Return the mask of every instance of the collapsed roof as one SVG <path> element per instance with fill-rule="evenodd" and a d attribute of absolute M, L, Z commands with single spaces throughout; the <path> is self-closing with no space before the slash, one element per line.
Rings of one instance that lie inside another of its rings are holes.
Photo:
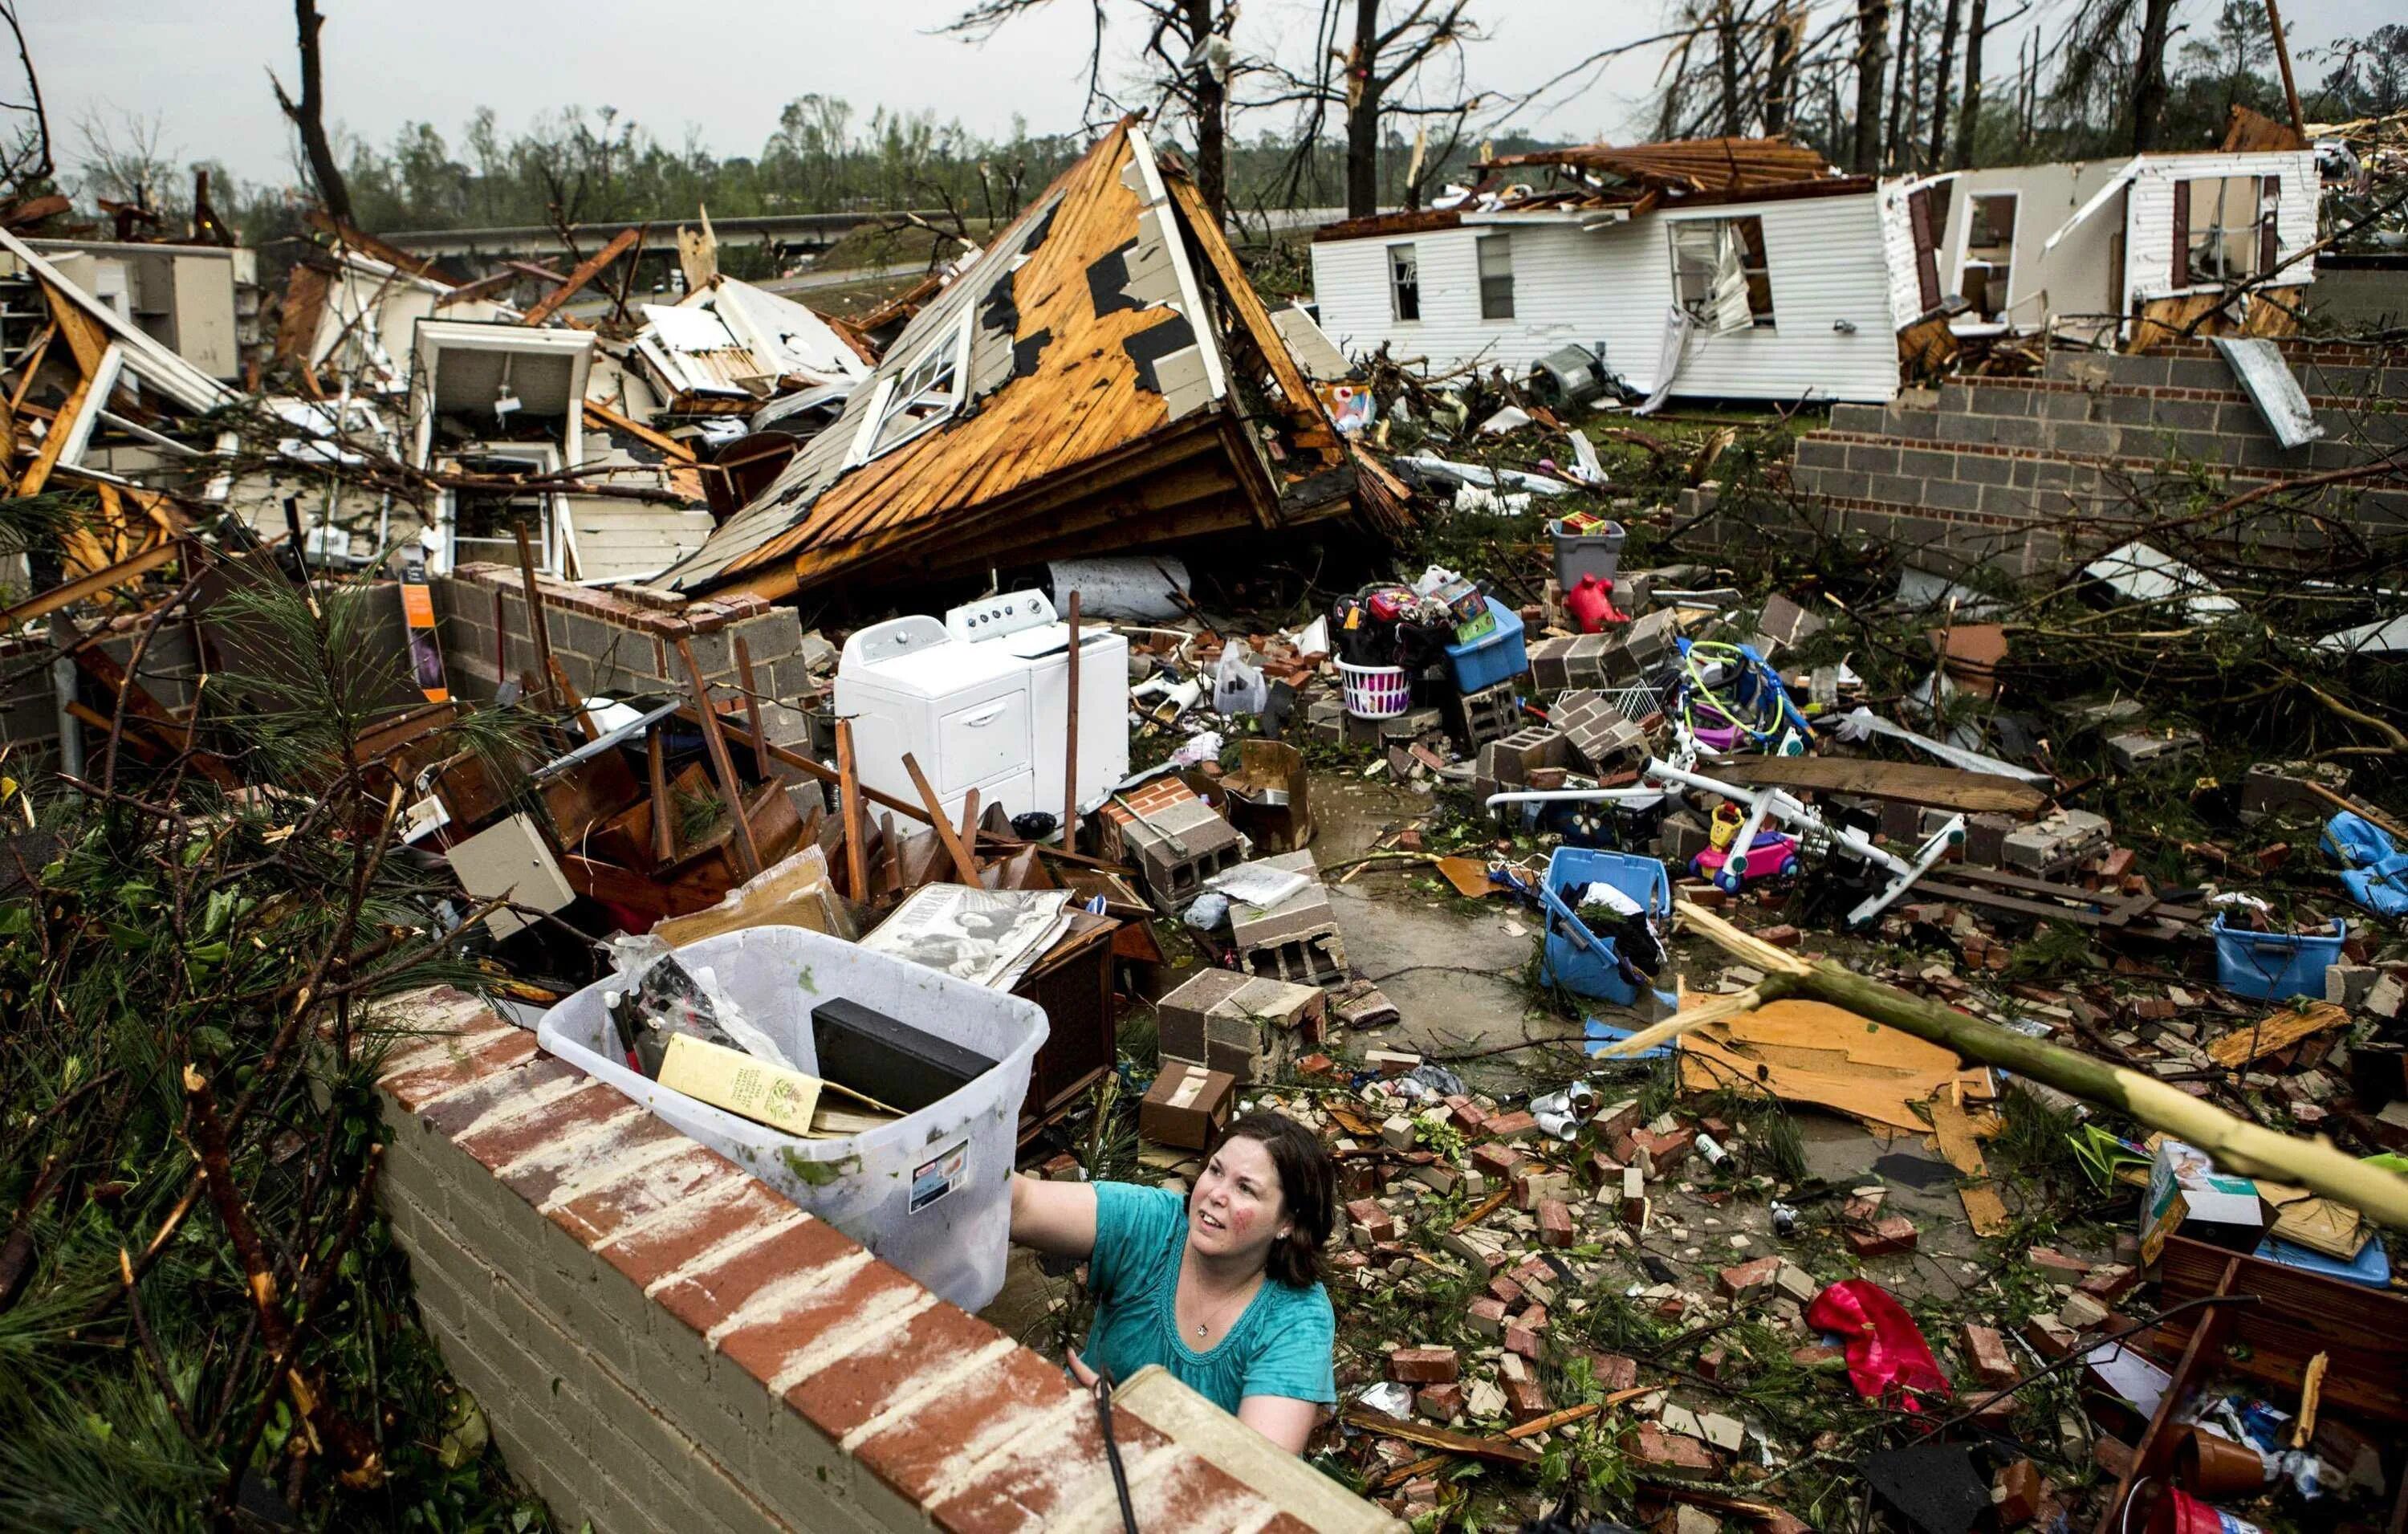
<path fill-rule="evenodd" d="M 1322 226 L 1313 237 L 1316 241 L 1373 237 L 1460 225 L 1466 215 L 1595 211 L 1617 221 L 1647 213 L 1666 204 L 1757 200 L 1871 190 L 1871 179 L 1844 176 L 1814 151 L 1779 138 L 1712 138 L 1617 147 L 1602 144 L 1548 149 L 1498 157 L 1475 165 L 1483 177 L 1475 187 L 1435 199 L 1430 207 L 1344 220 Z M 1542 188 L 1506 179 L 1501 172 L 1543 167 L 1555 172 L 1553 183 Z"/>
<path fill-rule="evenodd" d="M 1134 548 L 1213 533 L 1291 525 L 1363 508 L 1376 526 L 1401 526 L 1402 488 L 1343 444 L 1190 180 L 1127 122 L 1117 125 L 912 317 L 835 423 L 663 582 L 685 593 L 738 589 L 772 598 L 844 578 L 884 582 L 982 570 L 996 563 Z"/>

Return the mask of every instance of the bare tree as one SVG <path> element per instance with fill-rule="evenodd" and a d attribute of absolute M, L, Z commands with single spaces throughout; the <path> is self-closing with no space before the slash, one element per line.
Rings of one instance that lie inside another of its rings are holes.
<path fill-rule="evenodd" d="M 1385 25 L 1381 0 L 1325 0 L 1314 34 L 1314 54 L 1308 68 L 1272 67 L 1281 83 L 1275 94 L 1242 104 L 1251 108 L 1294 104 L 1303 108 L 1288 175 L 1291 189 L 1299 181 L 1333 114 L 1342 116 L 1345 127 L 1345 188 L 1350 217 L 1377 212 L 1380 194 L 1380 156 L 1384 132 L 1396 118 L 1437 120 L 1447 124 L 1447 147 L 1435 156 L 1425 154 L 1415 188 L 1439 173 L 1462 137 L 1466 120 L 1486 103 L 1484 95 L 1468 91 L 1460 46 L 1482 36 L 1475 23 L 1466 17 L 1472 0 L 1417 0 Z M 1418 89 L 1425 68 L 1441 55 L 1452 55 L 1458 65 L 1447 89 L 1426 97 Z M 1337 46 L 1340 33 L 1352 33 L 1346 48 Z"/>
<path fill-rule="evenodd" d="M 1914 0 L 1900 0 L 1899 22 L 1888 116 L 1884 164 L 1893 167 L 1904 166 L 1910 108 L 1914 94 L 1910 86 L 1910 77 L 1916 60 Z"/>
<path fill-rule="evenodd" d="M 2155 147 L 2169 92 L 2164 62 L 2174 0 L 2143 0 L 2139 57 L 2132 97 L 2133 153 L 2143 153 Z"/>
<path fill-rule="evenodd" d="M 1802 48 L 1806 13 L 1802 7 L 1793 7 L 1789 0 L 1778 0 L 1770 23 L 1770 51 L 1767 67 L 1763 126 L 1767 136 L 1778 136 L 1788 133 L 1793 113 L 1798 77 L 1799 56 Z"/>
<path fill-rule="evenodd" d="M 160 219 L 179 174 L 165 143 L 164 119 L 122 112 L 113 121 L 95 110 L 87 110 L 74 124 L 83 145 L 76 178 L 83 194 L 124 222 L 150 223 Z"/>
<path fill-rule="evenodd" d="M 24 118 L 0 148 L 0 189 L 12 198 L 27 194 L 48 182 L 55 171 L 51 139 L 39 82 L 13 3 L 0 3 L 0 22 L 5 22 L 14 39 L 22 71 L 27 100 L 22 102 L 0 100 L 0 110 Z"/>
<path fill-rule="evenodd" d="M 1882 145 L 1882 92 L 1888 57 L 1889 0 L 1856 0 L 1856 14 L 1857 41 L 1854 60 L 1856 88 L 1851 168 L 1863 175 L 1879 169 Z"/>
<path fill-rule="evenodd" d="M 1961 0 L 1946 0 L 1933 79 L 1934 99 L 1929 141 L 1926 165 L 1936 171 L 1942 164 L 1946 146 L 1951 73 L 1960 20 Z"/>
<path fill-rule="evenodd" d="M 1961 170 L 1972 166 L 1983 93 L 1982 59 L 1986 29 L 1986 0 L 1971 0 L 1967 35 L 1963 97 L 1959 110 L 1954 166 Z"/>
<path fill-rule="evenodd" d="M 1110 18 L 1126 10 L 1148 28 L 1141 54 L 1154 72 L 1148 82 L 1162 106 L 1175 105 L 1190 120 L 1195 136 L 1197 186 L 1216 214 L 1226 214 L 1226 191 L 1228 85 L 1237 65 L 1231 35 L 1239 10 L 1237 0 L 1089 0 L 1095 22 L 1088 66 L 1088 108 L 1092 119 L 1098 103 L 1116 112 L 1123 108 L 1103 80 L 1104 53 Z M 974 40 L 984 40 L 1011 20 L 1045 7 L 1052 0 L 979 0 L 943 30 Z"/>
<path fill-rule="evenodd" d="M 314 0 L 294 0 L 302 93 L 297 103 L 288 94 L 271 69 L 269 78 L 280 108 L 298 133 L 306 159 L 322 208 L 331 218 L 349 225 L 352 216 L 349 194 L 325 128 L 320 34 L 323 24 Z"/>

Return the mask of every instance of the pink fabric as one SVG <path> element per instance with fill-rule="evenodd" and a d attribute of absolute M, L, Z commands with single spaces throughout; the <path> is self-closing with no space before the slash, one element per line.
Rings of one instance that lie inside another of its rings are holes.
<path fill-rule="evenodd" d="M 1949 1397 L 1951 1387 L 1913 1317 L 1890 1294 L 1867 1279 L 1854 1279 L 1833 1283 L 1814 1298 L 1806 1314 L 1810 1324 L 1824 1331 L 1838 1334 L 1844 1341 L 1851 1380 L 1862 1397 L 1874 1400 L 1896 1394 L 1903 1410 L 1918 1411 L 1917 1394 Z"/>

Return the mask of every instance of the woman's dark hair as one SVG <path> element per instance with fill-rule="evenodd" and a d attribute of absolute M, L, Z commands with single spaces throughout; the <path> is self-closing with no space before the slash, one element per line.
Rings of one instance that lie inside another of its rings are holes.
<path fill-rule="evenodd" d="M 1300 1124 L 1277 1112 L 1262 1111 L 1243 1115 L 1231 1124 L 1208 1154 L 1207 1160 L 1231 1139 L 1250 1139 L 1263 1145 L 1277 1173 L 1291 1231 L 1273 1243 L 1266 1256 L 1266 1273 L 1271 1278 L 1293 1287 L 1309 1288 L 1322 1277 L 1322 1250 L 1333 1232 L 1337 1197 L 1337 1174 L 1334 1160 L 1316 1136 Z"/>

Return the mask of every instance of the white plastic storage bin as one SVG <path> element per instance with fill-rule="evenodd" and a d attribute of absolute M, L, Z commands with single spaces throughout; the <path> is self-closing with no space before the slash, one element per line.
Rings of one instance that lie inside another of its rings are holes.
<path fill-rule="evenodd" d="M 836 996 L 849 999 L 998 1062 L 996 1067 L 940 1101 L 888 1125 L 843 1140 L 804 1140 L 723 1111 L 649 1080 L 624 1064 L 606 1009 L 606 996 L 623 983 L 615 977 L 588 986 L 549 1011 L 538 1029 L 540 1046 L 645 1105 L 666 1123 L 719 1152 L 947 1299 L 971 1312 L 987 1305 L 1002 1285 L 1009 1243 L 1010 1189 L 1020 1108 L 1028 1088 L 1032 1061 L 1050 1031 L 1038 1005 L 803 928 L 765 925 L 708 938 L 676 952 L 689 970 L 710 969 L 728 997 L 806 1073 L 818 1068 L 810 1013 Z"/>

